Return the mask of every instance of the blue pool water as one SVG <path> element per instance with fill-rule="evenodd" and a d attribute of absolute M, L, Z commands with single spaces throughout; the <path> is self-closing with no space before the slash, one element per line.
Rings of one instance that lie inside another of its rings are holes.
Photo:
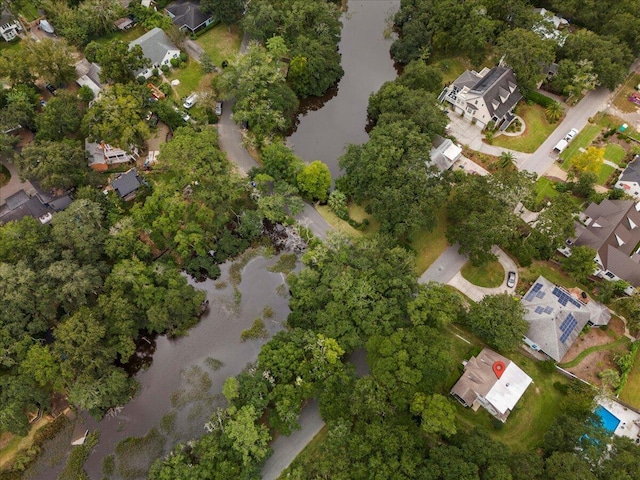
<path fill-rule="evenodd" d="M 611 433 L 615 432 L 616 429 L 620 423 L 620 419 L 619 419 L 608 410 L 602 406 L 598 406 L 595 410 L 595 413 L 601 418 L 604 428 Z"/>

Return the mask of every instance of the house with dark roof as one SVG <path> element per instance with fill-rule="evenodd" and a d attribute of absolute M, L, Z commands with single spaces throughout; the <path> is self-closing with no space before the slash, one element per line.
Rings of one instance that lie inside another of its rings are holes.
<path fill-rule="evenodd" d="M 451 139 L 446 138 L 436 135 L 433 141 L 430 153 L 431 164 L 436 166 L 440 172 L 450 169 L 453 165 L 462 155 L 462 148 L 454 143 Z"/>
<path fill-rule="evenodd" d="M 171 18 L 174 25 L 180 29 L 193 34 L 206 27 L 214 22 L 214 18 L 212 14 L 206 13 L 201 9 L 199 2 L 191 0 L 178 0 L 171 3 L 165 7 L 166 14 Z"/>
<path fill-rule="evenodd" d="M 543 352 L 553 359 L 559 362 L 564 356 L 578 337 L 585 325 L 598 326 L 607 325 L 611 317 L 608 307 L 593 300 L 584 292 L 577 288 L 569 290 L 554 284 L 540 275 L 522 299 L 522 306 L 526 309 L 525 319 L 529 325 L 529 329 L 524 339 L 525 343 L 535 350 Z"/>
<path fill-rule="evenodd" d="M 505 130 L 515 118 L 513 111 L 516 105 L 523 97 L 518 88 L 515 76 L 511 68 L 498 66 L 491 69 L 485 68 L 480 72 L 466 70 L 450 85 L 445 87 L 438 98 L 439 102 L 448 102 L 455 113 L 459 113 L 472 122 L 483 128 L 492 120 L 500 130 Z"/>
<path fill-rule="evenodd" d="M 640 287 L 640 204 L 632 200 L 611 200 L 605 199 L 600 204 L 592 203 L 579 216 L 579 220 L 576 224 L 575 237 L 566 240 L 567 246 L 559 251 L 569 257 L 572 246 L 588 246 L 597 251 L 595 262 L 597 267 L 595 274 L 604 279 L 612 281 L 623 279 L 634 287 Z"/>
<path fill-rule="evenodd" d="M 161 28 L 155 27 L 140 37 L 129 43 L 130 48 L 138 44 L 141 47 L 145 58 L 150 59 L 151 66 L 135 73 L 137 77 L 141 76 L 148 78 L 152 76 L 152 72 L 154 68 L 159 68 L 163 65 L 170 66 L 171 59 L 175 58 L 179 58 L 180 51 L 169 38 Z"/>
<path fill-rule="evenodd" d="M 138 173 L 136 168 L 131 168 L 131 169 L 117 177 L 111 184 L 112 189 L 117 193 L 119 197 L 126 201 L 132 200 L 135 196 L 137 190 L 143 182 Z"/>
<path fill-rule="evenodd" d="M 471 407 L 475 411 L 481 406 L 499 420 L 504 423 L 515 406 L 533 380 L 512 361 L 485 347 L 478 355 L 464 362 L 464 373 L 453 387 L 450 392 L 464 407 Z"/>
<path fill-rule="evenodd" d="M 18 221 L 28 216 L 38 219 L 42 224 L 46 224 L 50 222 L 54 213 L 61 211 L 68 207 L 72 201 L 71 197 L 67 194 L 55 197 L 51 197 L 36 190 L 36 194 L 30 197 L 24 190 L 20 190 L 7 198 L 5 203 L 0 208 L 0 224 L 5 224 L 11 221 Z"/>
<path fill-rule="evenodd" d="M 620 175 L 615 185 L 615 188 L 623 189 L 625 193 L 637 199 L 640 199 L 640 155 L 636 155 L 633 160 L 629 163 L 625 169 Z"/>

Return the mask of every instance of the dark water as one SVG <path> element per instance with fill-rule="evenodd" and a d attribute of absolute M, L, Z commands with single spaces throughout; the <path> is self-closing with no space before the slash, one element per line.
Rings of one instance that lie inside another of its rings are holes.
<path fill-rule="evenodd" d="M 329 165 L 334 181 L 339 174 L 338 159 L 343 153 L 347 144 L 360 144 L 369 140 L 365 128 L 367 122 L 366 111 L 369 95 L 378 90 L 383 83 L 396 78 L 396 71 L 389 53 L 391 38 L 385 39 L 384 32 L 389 18 L 399 9 L 400 0 L 348 0 L 348 10 L 342 17 L 343 26 L 342 39 L 339 46 L 342 57 L 342 64 L 345 74 L 334 90 L 330 91 L 325 97 L 312 101 L 308 110 L 300 115 L 296 131 L 288 139 L 288 143 L 300 157 L 306 161 L 321 160 Z"/>
<path fill-rule="evenodd" d="M 191 329 L 186 337 L 175 339 L 160 336 L 155 339 L 155 350 L 149 367 L 139 372 L 136 377 L 140 385 L 139 393 L 135 398 L 113 415 L 109 415 L 99 422 L 83 415 L 87 430 L 100 430 L 99 443 L 88 458 L 85 468 L 91 479 L 98 480 L 103 479 L 102 464 L 104 457 L 113 453 L 118 442 L 128 437 L 141 437 L 154 427 L 159 429 L 164 438 L 165 452 L 177 443 L 204 434 L 204 425 L 215 408 L 224 402 L 220 395 L 224 380 L 241 372 L 248 363 L 255 361 L 261 347 L 268 339 L 241 341 L 241 332 L 251 327 L 254 319 L 261 316 L 266 305 L 274 311 L 273 317 L 263 319 L 270 336 L 281 330 L 289 312 L 285 288 L 277 289 L 284 281 L 283 274 L 268 272 L 268 267 L 276 262 L 276 258 L 256 257 L 247 264 L 242 273 L 242 281 L 238 287 L 242 299 L 238 305 L 228 278 L 229 264 L 222 266 L 222 276 L 217 282 L 209 281 L 193 284 L 196 288 L 205 290 L 210 303 L 209 308 L 198 325 Z M 42 480 L 55 480 L 64 465 L 64 460 L 55 466 L 39 464 L 24 477 Z M 163 419 L 167 414 L 172 418 L 171 427 L 162 429 Z M 225 281 L 229 284 L 223 288 L 216 288 L 215 283 Z M 69 451 L 68 438 L 64 437 L 65 451 Z M 121 477 L 113 475 L 114 480 Z"/>

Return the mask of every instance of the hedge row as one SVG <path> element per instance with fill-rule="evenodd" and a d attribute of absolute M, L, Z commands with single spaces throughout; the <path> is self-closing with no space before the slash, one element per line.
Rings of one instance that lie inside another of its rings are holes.
<path fill-rule="evenodd" d="M 540 93 L 536 91 L 531 91 L 526 94 L 525 97 L 526 100 L 536 103 L 544 108 L 548 107 L 556 102 L 555 100 Z"/>

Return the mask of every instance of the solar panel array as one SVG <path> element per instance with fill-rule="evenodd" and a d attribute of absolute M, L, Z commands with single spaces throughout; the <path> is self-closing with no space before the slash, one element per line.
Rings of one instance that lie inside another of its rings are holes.
<path fill-rule="evenodd" d="M 542 288 L 544 286 L 540 283 L 536 283 L 527 294 L 525 297 L 525 300 L 530 302 L 533 301 Z"/>
<path fill-rule="evenodd" d="M 537 306 L 535 309 L 535 313 L 540 314 L 544 312 L 544 307 L 541 306 Z"/>
<path fill-rule="evenodd" d="M 577 325 L 577 320 L 574 318 L 573 314 L 569 314 L 565 319 L 560 326 L 560 330 L 563 332 L 560 338 L 560 342 L 564 343 L 571 334 Z"/>
<path fill-rule="evenodd" d="M 546 306 L 544 309 L 544 313 L 549 314 L 551 314 L 553 311 L 553 307 L 549 306 Z"/>
<path fill-rule="evenodd" d="M 554 287 L 552 294 L 558 298 L 558 302 L 563 306 L 566 306 L 568 302 L 576 307 L 581 309 L 582 304 L 575 299 L 570 295 L 559 288 L 558 287 Z"/>

